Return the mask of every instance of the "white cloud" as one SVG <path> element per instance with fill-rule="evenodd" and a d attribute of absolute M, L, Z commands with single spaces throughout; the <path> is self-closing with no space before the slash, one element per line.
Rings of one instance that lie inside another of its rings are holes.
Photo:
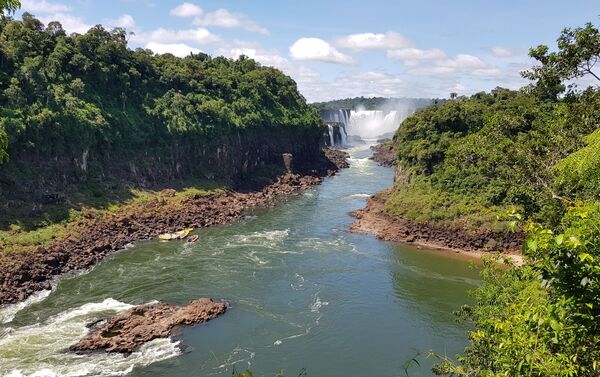
<path fill-rule="evenodd" d="M 502 72 L 499 69 L 495 68 L 483 68 L 481 69 L 476 69 L 471 72 L 473 75 L 478 76 L 489 77 L 493 77 L 500 76 Z"/>
<path fill-rule="evenodd" d="M 198 6 L 189 2 L 185 2 L 174 8 L 170 12 L 171 15 L 178 17 L 199 17 L 203 15 L 203 9 Z"/>
<path fill-rule="evenodd" d="M 110 27 L 118 27 L 127 29 L 131 29 L 135 28 L 136 24 L 134 19 L 131 15 L 127 14 L 125 14 L 115 19 L 110 19 L 105 22 L 106 25 Z"/>
<path fill-rule="evenodd" d="M 526 49 L 512 48 L 498 47 L 494 47 L 490 49 L 493 56 L 497 57 L 498 58 L 507 58 L 514 57 L 520 55 L 524 55 L 527 51 Z"/>
<path fill-rule="evenodd" d="M 416 65 L 425 60 L 438 60 L 446 58 L 446 54 L 441 50 L 436 48 L 424 50 L 415 48 L 406 48 L 402 49 L 387 50 L 387 54 L 388 58 L 403 61 L 405 65 L 412 66 Z"/>
<path fill-rule="evenodd" d="M 146 44 L 145 48 L 152 50 L 154 53 L 161 54 L 170 53 L 176 56 L 180 57 L 184 57 L 192 53 L 199 53 L 202 51 L 200 50 L 182 43 L 173 43 L 167 44 L 152 42 Z"/>
<path fill-rule="evenodd" d="M 411 74 L 419 76 L 450 76 L 456 73 L 456 69 L 450 67 L 438 66 L 423 66 L 409 69 L 408 72 Z"/>
<path fill-rule="evenodd" d="M 453 86 L 449 88 L 451 89 L 448 89 L 452 92 L 462 93 L 466 92 L 467 88 L 463 85 L 459 83 L 457 83 Z"/>
<path fill-rule="evenodd" d="M 21 3 L 21 10 L 35 14 L 38 13 L 44 14 L 53 13 L 65 13 L 70 11 L 72 9 L 68 6 L 63 4 L 49 2 L 45 0 L 22 0 Z"/>
<path fill-rule="evenodd" d="M 220 41 L 220 37 L 203 28 L 190 29 L 186 30 L 172 30 L 160 28 L 149 32 L 140 32 L 133 36 L 132 35 L 131 41 L 139 43 L 149 43 L 153 42 L 159 44 L 170 44 L 184 41 L 193 42 L 199 44 L 206 44 Z"/>
<path fill-rule="evenodd" d="M 284 71 L 290 69 L 291 66 L 288 59 L 285 58 L 280 55 L 274 50 L 268 50 L 257 47 L 235 47 L 230 49 L 222 49 L 217 51 L 217 55 L 222 55 L 231 58 L 237 58 L 242 55 L 244 55 L 259 62 L 264 65 L 278 68 Z"/>
<path fill-rule="evenodd" d="M 84 34 L 93 26 L 88 24 L 80 17 L 69 14 L 63 13 L 54 14 L 38 18 L 46 25 L 53 21 L 57 21 L 61 23 L 63 29 L 70 33 L 75 33 Z"/>
<path fill-rule="evenodd" d="M 467 54 L 458 54 L 455 58 L 442 60 L 437 62 L 438 65 L 452 68 L 461 69 L 482 69 L 487 67 L 486 63 L 485 63 L 479 58 L 475 56 Z"/>
<path fill-rule="evenodd" d="M 205 15 L 196 17 L 194 20 L 194 25 L 206 27 L 237 28 L 265 35 L 269 35 L 269 31 L 255 22 L 246 15 L 241 13 L 234 13 L 230 12 L 226 9 L 221 8 L 215 11 L 206 13 Z"/>
<path fill-rule="evenodd" d="M 451 79 L 458 74 L 469 74 L 481 77 L 492 77 L 501 75 L 500 70 L 490 66 L 480 58 L 476 56 L 468 54 L 459 54 L 451 58 L 443 50 L 436 48 L 429 49 L 407 48 L 386 51 L 388 58 L 400 61 L 409 68 L 407 73 L 418 76 L 433 76 L 441 78 Z"/>
<path fill-rule="evenodd" d="M 292 58 L 297 60 L 316 61 L 339 64 L 355 64 L 354 60 L 349 56 L 342 53 L 325 41 L 318 38 L 299 38 L 289 49 Z"/>
<path fill-rule="evenodd" d="M 395 32 L 386 32 L 385 34 L 363 33 L 349 35 L 337 39 L 333 41 L 333 45 L 339 48 L 349 49 L 359 51 L 369 49 L 398 49 L 408 47 L 411 45 L 410 41 L 400 34 Z"/>

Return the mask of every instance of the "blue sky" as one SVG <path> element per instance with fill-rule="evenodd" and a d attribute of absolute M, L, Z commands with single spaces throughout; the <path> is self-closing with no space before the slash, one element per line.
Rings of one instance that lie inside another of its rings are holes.
<path fill-rule="evenodd" d="M 386 1 L 382 0 L 308 0 L 298 1 L 234 0 L 165 1 L 151 0 L 22 0 L 22 11 L 28 11 L 45 22 L 59 20 L 67 31 L 81 33 L 96 24 L 123 27 L 135 34 L 130 37 L 130 47 L 147 47 L 158 53 L 170 52 L 180 56 L 199 51 L 233 58 L 242 53 L 268 65 L 277 67 L 295 79 L 303 95 L 311 102 L 355 96 L 416 97 L 447 97 L 450 92 L 468 94 L 500 86 L 516 88 L 524 84 L 518 73 L 532 64 L 527 55 L 527 48 L 541 44 L 553 45 L 563 27 L 580 26 L 589 21 L 598 24 L 599 0 L 502 0 L 453 0 Z"/>

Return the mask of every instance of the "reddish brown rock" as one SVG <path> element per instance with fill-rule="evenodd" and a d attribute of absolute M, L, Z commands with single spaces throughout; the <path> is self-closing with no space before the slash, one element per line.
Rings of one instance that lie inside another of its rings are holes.
<path fill-rule="evenodd" d="M 392 167 L 396 165 L 397 160 L 397 156 L 392 143 L 383 143 L 370 148 L 373 152 L 373 156 L 370 158 L 372 159 L 381 165 L 387 167 Z"/>
<path fill-rule="evenodd" d="M 171 233 L 186 228 L 199 228 L 238 221 L 243 217 L 245 211 L 258 206 L 273 206 L 278 197 L 295 194 L 300 190 L 309 188 L 322 182 L 323 177 L 332 175 L 339 169 L 348 166 L 346 161 L 347 153 L 336 150 L 329 150 L 325 152 L 326 158 L 316 166 L 306 167 L 304 174 L 288 173 L 279 177 L 269 185 L 242 192 L 231 191 L 212 195 L 198 195 L 184 201 L 182 206 L 171 207 L 164 198 L 174 196 L 175 190 L 165 189 L 155 200 L 101 216 L 95 211 L 89 209 L 85 212 L 82 220 L 72 225 L 71 234 L 67 239 L 58 240 L 48 247 L 41 247 L 35 252 L 19 254 L 6 254 L 0 247 L 0 305 L 22 301 L 35 292 L 47 288 L 50 281 L 57 276 L 67 272 L 89 268 L 114 251 L 123 249 L 126 245 L 134 241 L 154 238 L 163 233 Z"/>
<path fill-rule="evenodd" d="M 351 213 L 356 219 L 350 227 L 350 232 L 361 233 L 371 233 L 383 240 L 396 242 L 409 243 L 425 247 L 450 250 L 461 252 L 498 251 L 511 254 L 518 254 L 525 238 L 523 233 L 497 233 L 485 230 L 477 233 L 469 232 L 464 229 L 446 227 L 425 223 L 418 223 L 399 217 L 392 217 L 384 211 L 384 199 L 375 196 L 368 199 L 366 207 Z"/>
<path fill-rule="evenodd" d="M 143 344 L 155 339 L 169 337 L 176 327 L 193 325 L 207 322 L 224 313 L 227 308 L 227 304 L 223 302 L 215 302 L 207 297 L 192 301 L 189 305 L 183 307 L 170 305 L 165 303 L 149 304 L 137 306 L 110 319 L 105 323 L 96 328 L 97 321 L 91 325 L 93 330 L 76 344 L 70 347 L 70 350 L 79 353 L 100 350 L 107 352 L 124 353 L 131 353 Z"/>

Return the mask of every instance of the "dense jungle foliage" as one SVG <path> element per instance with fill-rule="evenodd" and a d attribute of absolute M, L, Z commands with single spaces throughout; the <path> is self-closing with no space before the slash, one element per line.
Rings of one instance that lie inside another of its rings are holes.
<path fill-rule="evenodd" d="M 507 269 L 489 261 L 483 271 L 484 285 L 474 292 L 476 305 L 462 308 L 460 314 L 474 322 L 477 328 L 469 333 L 471 344 L 455 362 L 447 360 L 433 369 L 437 374 L 459 376 L 600 376 L 600 105 L 599 78 L 592 69 L 600 57 L 600 32 L 590 23 L 583 27 L 563 30 L 555 53 L 544 45 L 530 50 L 530 56 L 538 61 L 537 65 L 522 75 L 532 80 L 532 84 L 517 91 L 498 88 L 492 91 L 459 98 L 421 110 L 403 122 L 394 139 L 399 161 L 399 178 L 386 203 L 387 212 L 423 222 L 435 222 L 473 231 L 483 228 L 503 230 L 507 228 L 523 229 L 528 236 L 523 249 L 526 265 Z M 595 84 L 581 91 L 572 82 L 583 79 Z"/>
<path fill-rule="evenodd" d="M 395 98 L 373 97 L 369 98 L 365 97 L 354 97 L 356 98 L 351 98 L 314 103 L 312 105 L 319 110 L 336 110 L 340 109 L 365 110 L 380 110 L 389 109 L 391 110 L 406 107 L 415 108 L 419 108 L 431 105 L 433 103 L 441 103 L 445 100 L 418 98 Z"/>
<path fill-rule="evenodd" d="M 95 26 L 84 34 L 67 34 L 57 21 L 44 25 L 32 15 L 24 13 L 21 21 L 0 15 L 0 161 L 5 161 L 16 153 L 52 158 L 68 151 L 101 150 L 134 150 L 152 145 L 167 145 L 173 139 L 181 139 L 200 144 L 241 129 L 287 127 L 321 127 L 318 115 L 299 93 L 293 80 L 274 68 L 260 66 L 257 62 L 242 56 L 237 61 L 198 53 L 181 59 L 170 54 L 156 55 L 145 49 L 130 50 L 127 46 L 127 33 L 122 29 L 106 30 L 101 26 Z"/>

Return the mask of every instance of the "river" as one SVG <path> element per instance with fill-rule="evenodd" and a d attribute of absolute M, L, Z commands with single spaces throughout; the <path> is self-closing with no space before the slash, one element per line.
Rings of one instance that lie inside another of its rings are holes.
<path fill-rule="evenodd" d="M 450 357 L 462 351 L 467 342 L 467 326 L 456 321 L 452 313 L 469 300 L 467 292 L 479 285 L 478 274 L 469 267 L 469 261 L 448 253 L 414 249 L 381 241 L 367 235 L 350 234 L 345 230 L 352 221 L 347 212 L 363 207 L 367 196 L 391 186 L 394 171 L 378 166 L 368 158 L 370 151 L 365 146 L 351 149 L 350 168 L 274 208 L 258 210 L 239 223 L 198 230 L 198 243 L 144 241 L 109 257 L 91 271 L 60 280 L 54 290 L 37 296 L 26 305 L 8 307 L 0 311 L 0 375 L 37 376 L 231 376 L 234 366 L 239 372 L 251 367 L 256 376 L 276 376 L 280 369 L 285 369 L 287 377 L 296 377 L 304 367 L 308 376 L 406 376 L 403 365 L 415 355 L 420 364 L 410 363 L 409 376 L 429 376 L 435 359 L 426 357 L 429 350 Z M 207 324 L 183 329 L 178 337 L 150 342 L 130 356 L 100 354 L 76 355 L 64 351 L 86 332 L 85 324 L 97 317 L 113 315 L 134 305 L 159 300 L 180 304 L 205 296 L 228 300 L 232 306 L 225 315 Z"/>

